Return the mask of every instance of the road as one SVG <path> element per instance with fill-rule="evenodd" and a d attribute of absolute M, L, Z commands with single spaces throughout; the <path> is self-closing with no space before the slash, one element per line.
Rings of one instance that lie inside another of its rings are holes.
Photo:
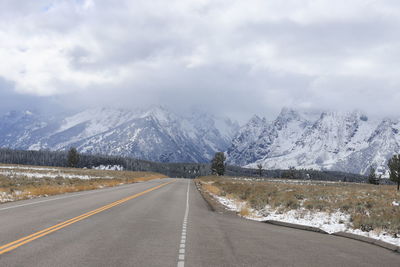
<path fill-rule="evenodd" d="M 17 202 L 0 205 L 0 266 L 169 266 L 400 266 L 400 255 L 372 245 L 353 240 L 266 224 L 242 219 L 232 215 L 212 212 L 196 189 L 191 179 L 163 179 L 93 191 Z"/>

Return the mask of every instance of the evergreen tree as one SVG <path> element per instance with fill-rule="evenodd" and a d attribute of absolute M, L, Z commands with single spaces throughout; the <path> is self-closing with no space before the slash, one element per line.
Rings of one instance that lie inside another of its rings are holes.
<path fill-rule="evenodd" d="M 282 177 L 283 178 L 292 179 L 296 179 L 297 177 L 297 175 L 298 171 L 293 167 L 289 167 L 289 169 L 284 171 L 283 170 Z"/>
<path fill-rule="evenodd" d="M 77 152 L 76 148 L 72 147 L 68 152 L 67 158 L 68 166 L 69 167 L 77 167 L 80 159 L 79 153 Z"/>
<path fill-rule="evenodd" d="M 375 168 L 371 167 L 370 168 L 370 172 L 368 178 L 368 183 L 376 185 L 379 185 L 379 179 L 376 175 L 376 171 Z"/>
<path fill-rule="evenodd" d="M 390 180 L 397 183 L 397 191 L 399 191 L 400 189 L 400 155 L 395 155 L 389 160 L 388 164 L 390 177 Z"/>
<path fill-rule="evenodd" d="M 211 170 L 213 174 L 215 174 L 220 175 L 218 176 L 224 175 L 225 170 L 225 166 L 224 162 L 225 160 L 225 156 L 223 152 L 217 152 L 212 160 L 211 165 Z"/>
<path fill-rule="evenodd" d="M 262 168 L 263 168 L 262 164 L 257 164 L 258 172 L 259 176 L 262 177 Z"/>

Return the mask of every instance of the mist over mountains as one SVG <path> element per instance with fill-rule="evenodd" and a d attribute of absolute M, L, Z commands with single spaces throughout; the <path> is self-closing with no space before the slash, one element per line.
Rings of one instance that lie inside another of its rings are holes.
<path fill-rule="evenodd" d="M 65 150 L 73 146 L 83 153 L 117 155 L 163 162 L 209 162 L 216 151 L 226 151 L 228 164 L 243 166 L 254 168 L 261 163 L 265 169 L 286 169 L 290 167 L 335 170 L 365 174 L 372 165 L 381 173 L 385 173 L 387 159 L 400 151 L 399 119 L 371 119 L 361 112 L 336 112 L 308 113 L 284 108 L 275 120 L 271 121 L 256 115 L 241 127 L 232 119 L 219 117 L 203 112 L 178 114 L 164 107 L 153 107 L 148 109 L 134 110 L 103 108 L 88 109 L 71 115 L 52 116 L 25 111 L 24 112 L 12 111 L 0 117 L 0 147 L 31 150 Z"/>

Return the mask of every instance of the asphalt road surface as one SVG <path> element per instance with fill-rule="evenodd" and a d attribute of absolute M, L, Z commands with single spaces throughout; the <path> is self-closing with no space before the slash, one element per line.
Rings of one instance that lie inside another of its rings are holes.
<path fill-rule="evenodd" d="M 11 203 L 0 205 L 0 266 L 172 266 L 400 266 L 400 254 L 372 245 L 349 239 L 249 221 L 232 215 L 212 212 L 195 187 L 194 183 L 188 179 L 163 179 L 118 187 Z"/>

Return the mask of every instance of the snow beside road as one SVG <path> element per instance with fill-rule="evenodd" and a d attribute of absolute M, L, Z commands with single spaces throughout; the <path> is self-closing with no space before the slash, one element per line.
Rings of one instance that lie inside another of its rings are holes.
<path fill-rule="evenodd" d="M 21 195 L 22 192 L 17 190 L 15 191 L 12 192 L 14 193 L 0 191 L 0 203 L 11 202 L 11 201 L 15 201 L 17 197 Z"/>
<path fill-rule="evenodd" d="M 0 203 L 11 202 L 9 201 L 14 201 L 14 197 L 10 194 L 6 192 L 1 192 L 0 190 Z"/>
<path fill-rule="evenodd" d="M 373 231 L 367 232 L 362 231 L 358 229 L 351 228 L 350 215 L 343 213 L 339 211 L 332 213 L 312 211 L 304 209 L 291 210 L 286 212 L 279 212 L 267 206 L 262 210 L 256 210 L 249 208 L 250 214 L 249 216 L 245 216 L 245 218 L 258 221 L 272 220 L 320 228 L 330 234 L 337 232 L 347 232 L 376 239 L 399 246 L 400 246 L 400 238 L 393 237 L 389 234 L 382 231 L 378 232 Z M 214 198 L 228 209 L 239 213 L 242 209 L 246 207 L 246 202 L 236 200 L 211 194 Z"/>

